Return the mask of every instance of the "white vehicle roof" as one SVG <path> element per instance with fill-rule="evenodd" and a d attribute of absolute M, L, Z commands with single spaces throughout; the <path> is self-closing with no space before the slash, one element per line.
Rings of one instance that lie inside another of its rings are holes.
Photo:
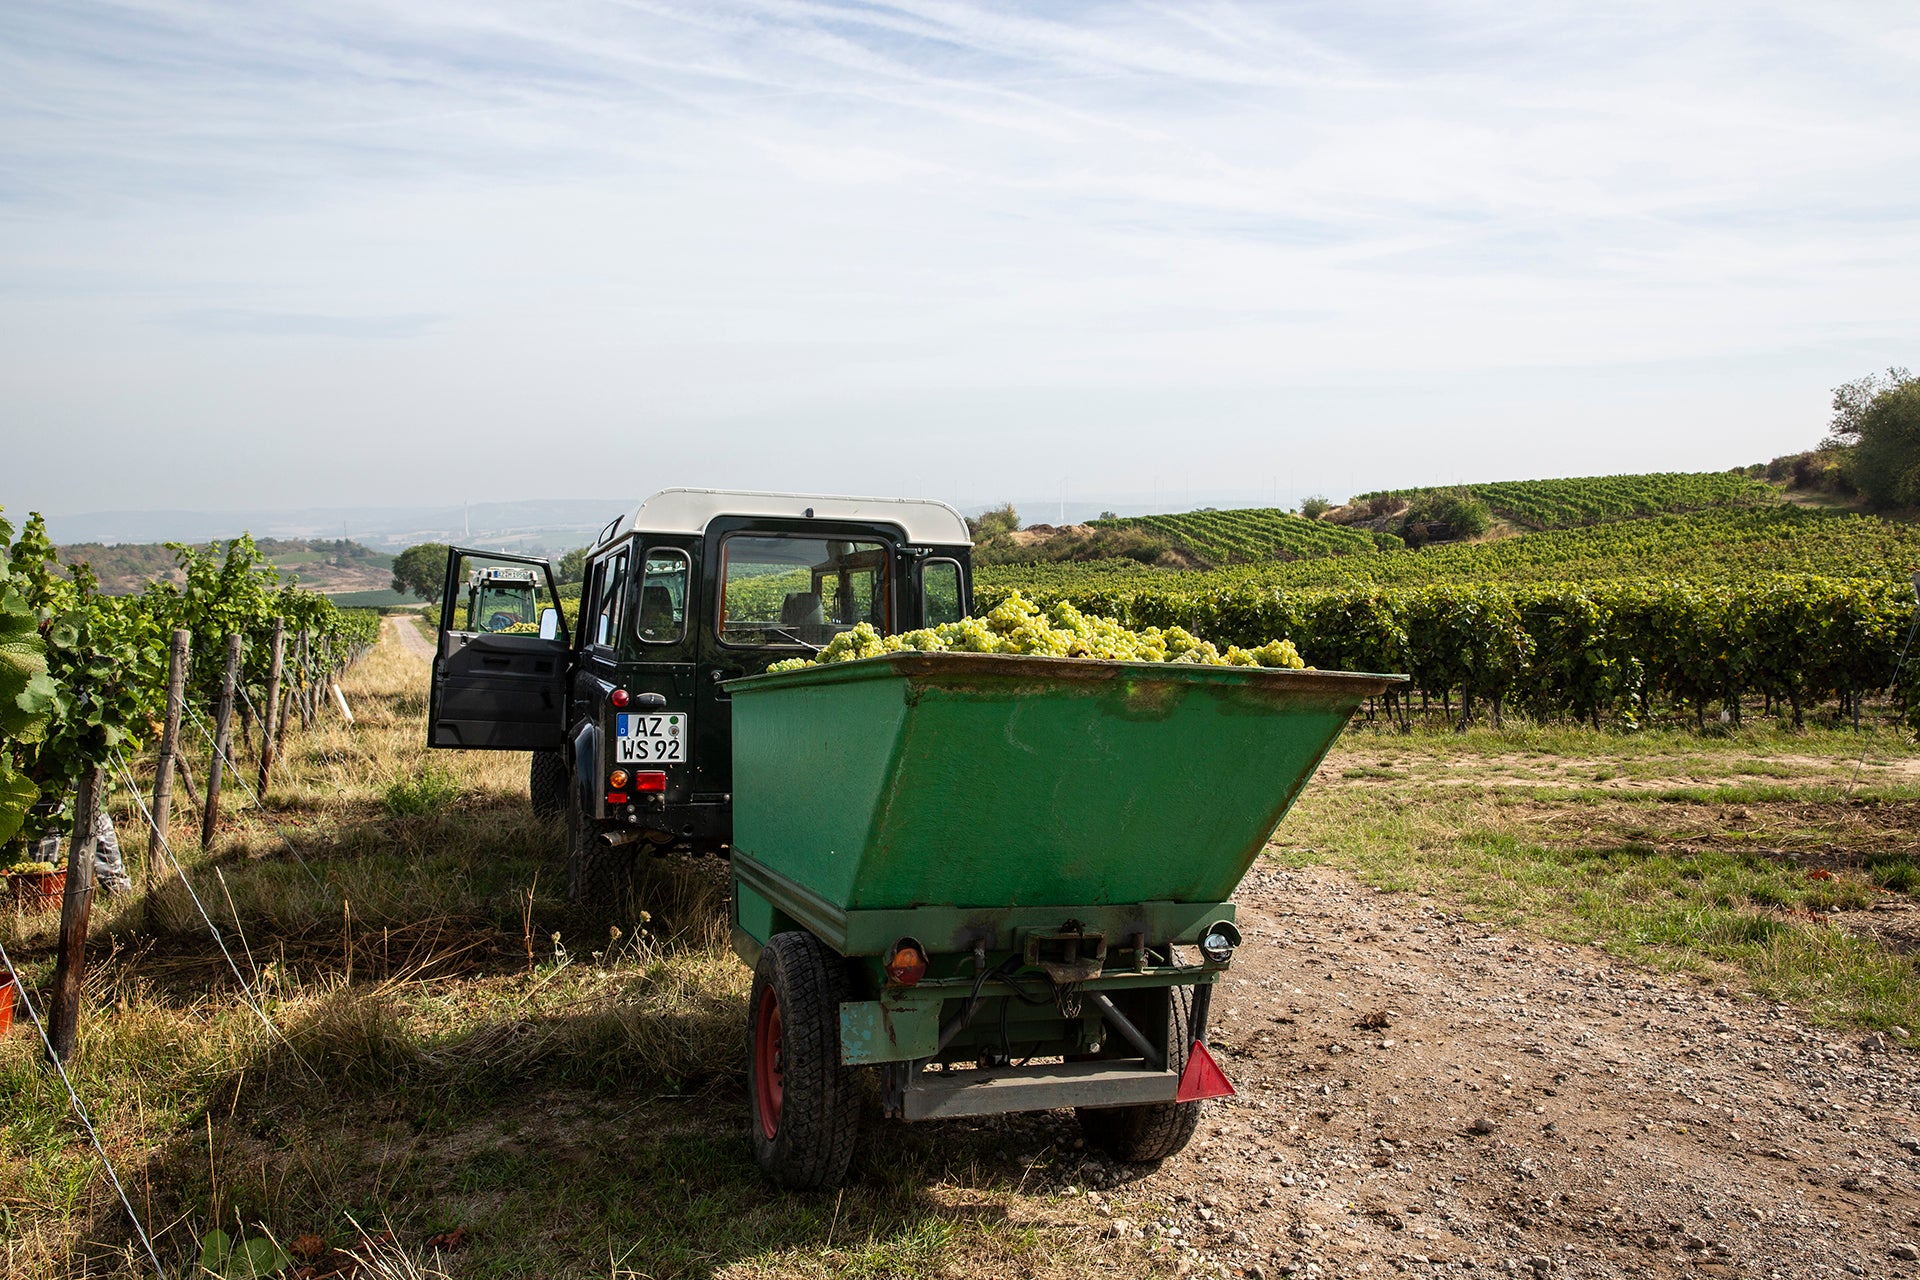
<path fill-rule="evenodd" d="M 599 541 L 604 543 L 634 530 L 701 535 L 713 519 L 725 516 L 774 517 L 791 519 L 852 520 L 889 523 L 900 529 L 909 543 L 970 546 L 971 539 L 964 518 L 951 506 L 938 500 L 817 495 L 670 487 L 649 497 Z"/>

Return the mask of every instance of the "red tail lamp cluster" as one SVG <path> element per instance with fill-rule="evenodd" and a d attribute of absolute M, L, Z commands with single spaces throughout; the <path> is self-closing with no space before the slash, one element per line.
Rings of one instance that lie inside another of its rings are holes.
<path fill-rule="evenodd" d="M 897 942 L 885 962 L 885 970 L 891 983 L 901 986 L 913 986 L 926 976 L 928 969 L 928 961 L 924 949 L 912 938 L 903 938 Z"/>
<path fill-rule="evenodd" d="M 609 701 L 614 708 L 626 708 L 630 702 L 630 696 L 624 688 L 614 688 L 609 695 Z"/>
<path fill-rule="evenodd" d="M 609 775 L 606 802 L 611 805 L 625 805 L 631 798 L 629 792 L 645 794 L 660 794 L 666 791 L 666 775 L 664 771 L 636 771 L 630 774 L 626 769 L 615 769 Z"/>

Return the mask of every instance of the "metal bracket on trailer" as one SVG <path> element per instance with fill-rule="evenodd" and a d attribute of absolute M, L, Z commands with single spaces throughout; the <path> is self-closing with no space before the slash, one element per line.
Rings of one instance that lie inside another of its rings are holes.
<path fill-rule="evenodd" d="M 1074 1107 L 1105 1107 L 1174 1102 L 1180 1079 L 1169 1071 L 1126 1066 L 1109 1059 L 1018 1067 L 966 1068 L 929 1072 L 919 1064 L 905 1064 L 903 1086 L 899 1092 L 899 1115 L 910 1121 Z"/>

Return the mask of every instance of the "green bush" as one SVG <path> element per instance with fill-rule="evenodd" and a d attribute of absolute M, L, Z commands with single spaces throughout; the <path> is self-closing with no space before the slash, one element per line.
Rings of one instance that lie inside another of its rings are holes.
<path fill-rule="evenodd" d="M 458 780 L 448 769 L 435 762 L 422 767 L 412 778 L 399 778 L 388 786 L 384 795 L 384 805 L 388 813 L 394 816 L 423 816 L 435 813 L 447 807 L 459 792 Z"/>
<path fill-rule="evenodd" d="M 967 518 L 967 525 L 975 542 L 984 542 L 1001 535 L 1017 531 L 1020 527 L 1020 517 L 1010 502 L 986 512 L 976 518 Z"/>
<path fill-rule="evenodd" d="M 1480 536 L 1490 527 L 1492 516 L 1488 504 L 1465 488 L 1424 490 L 1413 499 L 1402 521 L 1401 535 L 1408 544 L 1415 546 L 1434 541 L 1450 541 Z"/>

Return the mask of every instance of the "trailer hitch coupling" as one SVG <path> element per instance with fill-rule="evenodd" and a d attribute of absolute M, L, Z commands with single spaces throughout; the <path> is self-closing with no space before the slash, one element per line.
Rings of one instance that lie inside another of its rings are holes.
<path fill-rule="evenodd" d="M 1028 933 L 1025 939 L 1024 960 L 1028 967 L 1041 969 L 1057 985 L 1079 984 L 1098 977 L 1105 966 L 1107 948 L 1104 934 L 1085 932 L 1076 921 L 1069 921 L 1060 933 Z"/>

